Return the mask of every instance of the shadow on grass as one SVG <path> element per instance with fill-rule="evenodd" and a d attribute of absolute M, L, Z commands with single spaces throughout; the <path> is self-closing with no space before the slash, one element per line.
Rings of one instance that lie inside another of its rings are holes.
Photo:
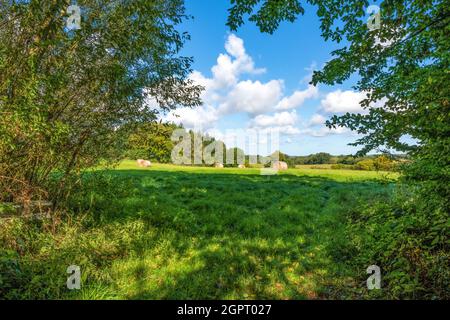
<path fill-rule="evenodd" d="M 108 274 L 110 281 L 104 281 L 102 276 L 93 276 L 89 281 L 91 287 L 104 286 L 117 298 L 136 299 L 306 299 L 329 298 L 334 287 L 351 281 L 351 274 L 344 263 L 352 254 L 345 251 L 345 237 L 342 230 L 345 217 L 359 205 L 386 191 L 385 187 L 375 182 L 339 182 L 321 177 L 289 175 L 263 176 L 252 174 L 204 173 L 149 170 L 120 170 L 106 172 L 102 178 L 94 174 L 87 174 L 85 188 L 72 196 L 71 205 L 75 211 L 88 212 L 93 217 L 86 229 L 116 226 L 139 223 L 140 229 L 110 234 L 112 242 L 123 243 L 124 254 L 96 270 L 96 274 Z M 89 285 L 81 291 L 91 290 Z M 89 248 L 99 251 L 103 248 Z"/>

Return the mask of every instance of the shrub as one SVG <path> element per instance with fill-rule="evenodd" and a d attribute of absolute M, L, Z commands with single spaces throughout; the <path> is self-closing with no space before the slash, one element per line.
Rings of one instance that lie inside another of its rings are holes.
<path fill-rule="evenodd" d="M 380 171 L 389 171 L 393 170 L 394 166 L 393 161 L 386 157 L 386 156 L 383 155 L 378 157 L 373 160 L 373 164 L 375 168 L 375 170 Z"/>
<path fill-rule="evenodd" d="M 375 168 L 374 161 L 370 159 L 365 159 L 367 160 L 363 160 L 356 163 L 355 168 L 358 170 L 365 170 L 370 171 L 375 170 Z"/>
<path fill-rule="evenodd" d="M 188 78 L 192 59 L 179 54 L 183 45 L 188 39 L 188 34 L 179 32 L 177 27 L 186 17 L 183 1 L 177 1 L 168 5 L 163 1 L 146 2 L 131 0 L 121 6 L 108 6 L 109 1 L 85 0 L 83 6 L 90 9 L 83 11 L 83 27 L 75 33 L 63 27 L 68 1 L 37 2 L 33 1 L 0 1 L 0 8 L 0 139 L 0 201 L 24 203 L 30 200 L 51 199 L 55 204 L 68 194 L 71 180 L 81 170 L 97 165 L 100 159 L 115 159 L 123 149 L 122 142 L 117 135 L 117 129 L 124 124 L 148 122 L 156 119 L 159 112 L 174 109 L 179 105 L 196 106 L 200 104 L 201 87 Z M 60 182 L 55 194 L 49 193 L 49 183 L 54 172 L 60 172 Z M 150 97 L 157 103 L 152 105 L 148 103 Z M 109 25 L 114 19 L 115 27 Z"/>
<path fill-rule="evenodd" d="M 382 291 L 378 293 L 365 291 L 363 294 L 370 297 L 378 294 L 385 298 L 396 299 L 408 298 L 421 299 L 450 299 L 450 293 L 449 244 L 447 238 L 449 222 L 448 213 L 437 206 L 433 207 L 425 204 L 421 188 L 413 190 L 410 188 L 398 190 L 395 197 L 389 200 L 369 205 L 354 212 L 348 218 L 346 233 L 350 240 L 349 247 L 344 249 L 354 253 L 354 257 L 349 262 L 354 266 L 355 270 L 364 270 L 370 265 L 378 265 L 382 271 Z M 367 280 L 367 275 L 363 271 L 360 276 L 361 281 Z"/>
<path fill-rule="evenodd" d="M 335 164 L 331 165 L 331 169 L 335 169 L 338 170 L 342 169 L 353 170 L 355 169 L 355 166 L 351 165 L 348 165 L 340 163 L 339 164 Z"/>

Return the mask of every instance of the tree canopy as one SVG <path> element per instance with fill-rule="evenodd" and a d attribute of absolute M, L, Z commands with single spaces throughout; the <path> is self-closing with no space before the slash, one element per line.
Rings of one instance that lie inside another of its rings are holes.
<path fill-rule="evenodd" d="M 114 133 L 121 125 L 154 120 L 159 112 L 175 108 L 179 105 L 190 106 L 198 105 L 201 88 L 187 78 L 191 71 L 192 58 L 180 56 L 179 52 L 189 35 L 179 31 L 178 25 L 187 18 L 182 0 L 167 1 L 163 0 L 97 1 L 91 0 L 77 1 L 81 10 L 80 29 L 69 30 L 66 23 L 71 0 L 59 1 L 18 1 L 0 0 L 0 144 L 0 199 L 13 197 L 23 199 L 35 196 L 37 190 L 45 188 L 49 175 L 56 170 L 62 174 L 58 190 L 62 190 L 67 181 L 66 177 L 77 170 L 96 164 L 100 159 L 111 156 L 118 142 Z"/>
<path fill-rule="evenodd" d="M 450 16 L 448 1 L 440 0 L 403 1 L 393 0 L 386 0 L 380 3 L 381 26 L 377 29 L 370 29 L 367 25 L 367 12 L 369 1 L 307 0 L 316 7 L 324 39 L 341 43 L 343 47 L 332 52 L 333 59 L 326 63 L 323 69 L 314 72 L 312 84 L 322 83 L 330 85 L 339 84 L 356 74 L 359 78 L 353 89 L 366 93 L 366 98 L 362 103 L 368 114 L 346 114 L 342 116 L 334 116 L 326 123 L 330 128 L 347 127 L 364 136 L 352 144 L 362 146 L 361 154 L 377 149 L 386 151 L 393 149 L 409 153 L 415 157 L 416 163 L 410 167 L 415 171 L 410 177 L 421 180 L 449 179 L 450 130 L 449 103 L 450 74 L 449 69 L 450 44 L 448 40 Z M 307 1 L 293 0 L 272 1 L 268 0 L 231 0 L 232 6 L 229 12 L 228 26 L 234 31 L 244 23 L 244 17 L 248 15 L 250 21 L 255 22 L 262 32 L 272 33 L 279 27 L 281 20 L 294 21 L 304 10 L 301 3 Z M 407 143 L 404 137 L 411 137 L 417 143 Z"/>
<path fill-rule="evenodd" d="M 323 38 L 342 44 L 339 49 L 332 52 L 333 58 L 320 70 L 313 73 L 312 84 L 340 84 L 354 75 L 358 75 L 354 90 L 366 93 L 366 98 L 362 103 L 365 112 L 332 117 L 327 123 L 329 128 L 348 127 L 363 136 L 352 144 L 361 146 L 360 155 L 377 149 L 388 151 L 394 149 L 407 153 L 411 160 L 403 166 L 403 182 L 390 203 L 371 203 L 368 213 L 360 216 L 349 215 L 349 229 L 352 235 L 364 229 L 364 239 L 358 238 L 355 242 L 358 270 L 375 262 L 383 268 L 384 277 L 383 293 L 395 298 L 404 297 L 448 297 L 449 253 L 448 232 L 450 205 L 450 91 L 450 73 L 449 69 L 450 47 L 450 11 L 449 2 L 444 0 L 385 0 L 380 3 L 380 28 L 368 27 L 366 11 L 370 1 L 345 0 L 307 0 L 316 7 Z M 293 21 L 304 11 L 299 0 L 231 0 L 232 6 L 228 22 L 232 30 L 244 24 L 244 15 L 250 15 L 249 20 L 256 23 L 262 32 L 273 33 L 283 20 Z M 387 166 L 387 159 L 381 158 L 376 161 L 364 160 L 355 164 L 363 168 Z M 416 141 L 408 144 L 405 138 L 409 136 Z"/>

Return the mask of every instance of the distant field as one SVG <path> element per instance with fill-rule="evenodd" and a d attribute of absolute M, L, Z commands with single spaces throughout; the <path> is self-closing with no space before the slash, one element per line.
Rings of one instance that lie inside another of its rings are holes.
<path fill-rule="evenodd" d="M 287 174 L 301 176 L 303 175 L 308 176 L 326 177 L 338 181 L 353 180 L 390 179 L 394 180 L 398 178 L 398 174 L 393 172 L 348 170 L 339 170 L 331 169 L 329 165 L 317 165 L 323 167 L 323 169 L 311 168 L 311 165 L 299 165 L 295 168 L 291 168 L 286 171 L 280 171 L 279 174 L 283 175 Z M 161 164 L 155 163 L 149 168 L 139 168 L 134 160 L 125 160 L 120 163 L 117 168 L 119 170 L 126 170 L 124 169 L 152 171 L 154 170 L 175 171 L 180 171 L 200 173 L 242 174 L 260 174 L 260 169 L 252 168 L 239 169 L 237 168 L 221 168 L 207 167 L 181 166 L 169 164 Z"/>
<path fill-rule="evenodd" d="M 19 283 L 20 291 L 8 291 L 8 297 L 79 299 L 305 299 L 347 297 L 357 297 L 366 287 L 355 280 L 356 275 L 366 270 L 353 270 L 345 263 L 349 258 L 345 248 L 347 239 L 342 231 L 346 216 L 357 208 L 389 195 L 392 185 L 385 178 L 393 174 L 358 171 L 301 168 L 289 170 L 275 176 L 261 176 L 258 169 L 210 168 L 186 167 L 158 164 L 146 169 L 138 168 L 134 161 L 124 161 L 116 169 L 107 171 L 97 170 L 86 174 L 84 188 L 75 191 L 69 203 L 75 212 L 74 219 L 58 227 L 54 233 L 36 233 L 34 227 L 23 223 L 1 222 L 11 238 L 20 237 L 22 245 L 19 263 L 24 280 L 14 278 L 15 284 Z M 82 290 L 69 292 L 65 287 L 67 265 L 80 265 L 82 272 Z"/>
<path fill-rule="evenodd" d="M 296 165 L 295 168 L 302 169 L 319 169 L 317 168 L 324 169 L 331 169 L 331 164 L 316 164 L 314 165 Z"/>

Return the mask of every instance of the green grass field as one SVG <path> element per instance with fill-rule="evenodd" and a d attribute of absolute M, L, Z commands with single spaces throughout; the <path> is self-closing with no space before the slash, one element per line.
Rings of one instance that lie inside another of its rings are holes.
<path fill-rule="evenodd" d="M 328 178 L 337 181 L 362 181 L 388 179 L 397 179 L 398 173 L 388 172 L 365 171 L 351 170 L 334 170 L 329 168 L 330 165 L 299 165 L 295 168 L 279 172 L 280 175 L 312 176 Z M 118 165 L 116 169 L 121 170 L 157 171 L 202 173 L 209 174 L 221 174 L 256 175 L 260 175 L 260 169 L 256 168 L 248 168 L 244 169 L 232 168 L 224 168 L 179 166 L 170 164 L 154 164 L 149 168 L 138 168 L 135 161 L 125 160 Z M 318 167 L 323 166 L 323 169 L 311 168 L 312 167 Z"/>
<path fill-rule="evenodd" d="M 97 170 L 86 174 L 85 187 L 73 194 L 70 204 L 75 212 L 71 220 L 56 226 L 45 226 L 52 231 L 35 233 L 42 228 L 41 222 L 0 222 L 7 231 L 0 238 L 6 253 L 15 258 L 24 278 L 17 280 L 21 290 L 7 290 L 8 297 L 102 299 L 274 299 L 347 298 L 350 292 L 364 290 L 365 284 L 356 282 L 356 274 L 366 270 L 352 270 L 347 263 L 350 253 L 345 251 L 346 239 L 342 229 L 346 216 L 358 207 L 389 195 L 395 175 L 385 173 L 307 168 L 291 169 L 275 176 L 261 176 L 258 169 L 210 168 L 186 167 L 158 164 L 146 169 L 138 168 L 134 161 L 124 161 L 114 170 L 105 171 Z M 82 290 L 70 292 L 65 286 L 67 275 L 66 268 L 73 264 L 82 267 Z"/>

